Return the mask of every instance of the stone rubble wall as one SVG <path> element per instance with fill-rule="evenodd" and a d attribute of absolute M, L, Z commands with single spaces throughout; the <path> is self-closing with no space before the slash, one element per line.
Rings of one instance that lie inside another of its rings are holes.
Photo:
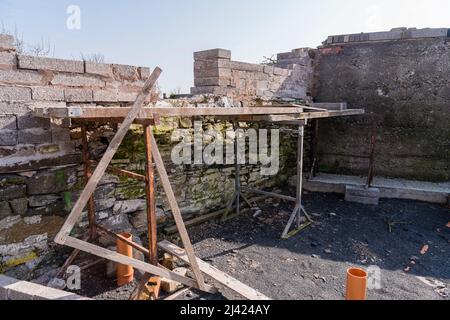
<path fill-rule="evenodd" d="M 55 248 L 52 241 L 80 194 L 85 184 L 81 159 L 81 131 L 66 121 L 59 121 L 32 117 L 31 111 L 35 106 L 48 107 L 91 106 L 116 107 L 131 105 L 150 73 L 150 68 L 18 55 L 14 47 L 14 37 L 1 34 L 0 39 L 0 271 L 17 278 L 23 278 L 43 260 L 47 252 Z M 172 133 L 178 128 L 192 130 L 192 119 L 164 118 L 154 131 L 178 201 L 185 219 L 221 208 L 227 203 L 234 189 L 233 166 L 174 166 L 170 158 L 172 148 L 177 142 L 172 142 Z M 143 183 L 107 173 L 101 181 L 94 194 L 97 220 L 110 230 L 132 232 L 137 242 L 145 241 L 146 227 L 146 203 Z M 133 126 L 112 163 L 116 167 L 143 173 L 144 169 L 144 144 L 141 126 Z M 229 98 L 205 95 L 190 98 L 158 101 L 158 107 L 241 107 L 240 102 Z M 91 160 L 99 160 L 113 137 L 117 126 L 93 125 L 88 127 Z M 242 166 L 242 182 L 262 187 L 275 185 L 277 179 L 269 177 L 262 177 L 258 166 Z M 160 228 L 171 223 L 171 212 L 157 176 L 157 215 Z M 215 128 L 223 131 L 232 124 L 211 119 L 204 122 L 204 129 Z M 80 237 L 87 226 L 87 212 L 83 212 L 83 218 L 78 224 L 74 234 Z M 102 239 L 106 247 L 114 244 Z"/>
<path fill-rule="evenodd" d="M 296 49 L 291 52 L 278 54 L 278 60 L 276 64 L 268 65 L 240 62 L 231 60 L 231 51 L 222 49 L 214 49 L 194 53 L 194 86 L 191 90 L 191 94 L 209 94 L 224 95 L 243 100 L 259 98 L 265 100 L 283 99 L 284 98 L 311 101 L 310 88 L 312 83 L 314 51 L 310 49 Z"/>

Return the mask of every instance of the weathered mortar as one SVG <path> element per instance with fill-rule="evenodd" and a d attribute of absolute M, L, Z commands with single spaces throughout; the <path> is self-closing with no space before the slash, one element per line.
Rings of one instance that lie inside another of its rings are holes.
<path fill-rule="evenodd" d="M 397 177 L 430 181 L 448 181 L 450 174 L 449 162 L 450 154 L 450 46 L 447 37 L 407 40 L 397 40 L 378 42 L 352 43 L 341 43 L 319 49 L 319 55 L 316 66 L 315 98 L 317 102 L 342 101 L 348 102 L 350 108 L 365 108 L 367 114 L 358 118 L 326 119 L 320 122 L 319 147 L 321 170 L 325 172 L 357 174 L 366 174 L 368 169 L 368 161 L 367 157 L 372 126 L 375 125 L 377 130 L 376 163 L 375 173 L 380 176 Z"/>

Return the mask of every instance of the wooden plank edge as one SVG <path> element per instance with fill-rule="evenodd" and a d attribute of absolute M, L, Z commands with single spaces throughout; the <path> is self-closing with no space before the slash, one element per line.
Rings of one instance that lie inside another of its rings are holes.
<path fill-rule="evenodd" d="M 239 295 L 247 299 L 252 300 L 271 300 L 270 298 L 243 283 L 211 265 L 198 258 L 197 257 L 197 261 L 201 271 L 213 279 L 217 281 Z M 158 246 L 163 250 L 177 257 L 185 262 L 189 261 L 186 255 L 185 250 L 180 248 L 173 244 L 167 241 L 158 242 Z"/>

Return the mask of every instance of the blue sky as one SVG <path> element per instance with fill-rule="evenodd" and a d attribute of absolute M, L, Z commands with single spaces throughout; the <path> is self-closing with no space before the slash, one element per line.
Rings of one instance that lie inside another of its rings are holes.
<path fill-rule="evenodd" d="M 194 51 L 218 47 L 232 50 L 232 59 L 250 62 L 260 62 L 266 56 L 300 47 L 316 47 L 331 34 L 352 33 L 388 30 L 394 27 L 450 27 L 450 0 L 377 0 L 362 1 L 358 0 L 228 0 L 224 1 L 212 0 L 132 0 L 128 1 L 108 0 L 0 0 L 0 20 L 8 30 L 17 28 L 27 43 L 36 43 L 42 41 L 50 42 L 55 48 L 55 57 L 80 59 L 81 54 L 102 53 L 108 62 L 150 66 L 160 65 L 164 71 L 160 83 L 164 92 L 188 91 L 193 82 L 192 55 Z M 81 10 L 81 30 L 69 30 L 66 26 L 66 21 L 69 16 L 66 12 L 68 5 L 78 5 Z"/>

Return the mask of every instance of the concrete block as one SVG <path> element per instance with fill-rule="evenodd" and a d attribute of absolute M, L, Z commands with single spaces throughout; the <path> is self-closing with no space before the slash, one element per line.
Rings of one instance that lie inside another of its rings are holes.
<path fill-rule="evenodd" d="M 374 41 L 393 40 L 399 40 L 403 38 L 403 31 L 389 31 L 387 32 L 381 32 L 369 33 L 369 41 Z"/>
<path fill-rule="evenodd" d="M 18 281 L 17 280 L 3 275 L 0 275 L 0 300 L 6 300 L 8 299 L 7 292 L 8 291 L 7 287 L 10 285 L 11 285 Z"/>
<path fill-rule="evenodd" d="M 205 86 L 203 87 L 192 87 L 191 90 L 191 94 L 195 95 L 200 94 L 205 94 L 222 95 L 226 95 L 232 91 L 228 88 L 216 86 Z"/>
<path fill-rule="evenodd" d="M 38 294 L 42 290 L 42 286 L 32 283 L 24 281 L 18 281 L 16 282 L 11 284 L 7 286 L 8 294 L 8 299 L 11 300 L 22 300 L 20 301 L 29 300 L 33 300 L 34 295 Z"/>
<path fill-rule="evenodd" d="M 119 91 L 117 99 L 120 102 L 134 102 L 136 99 L 139 93 L 137 92 L 127 92 Z"/>
<path fill-rule="evenodd" d="M 264 66 L 264 73 L 269 74 L 273 74 L 274 72 L 274 66 Z"/>
<path fill-rule="evenodd" d="M 4 115 L 0 114 L 0 130 L 8 129 L 9 130 L 16 130 L 17 128 L 17 120 L 15 115 Z"/>
<path fill-rule="evenodd" d="M 195 65 L 194 67 L 194 78 L 205 78 L 214 77 L 231 78 L 231 69 L 221 68 L 203 69 L 195 68 Z"/>
<path fill-rule="evenodd" d="M 287 69 L 276 67 L 275 66 L 273 71 L 274 75 L 288 76 L 290 72 L 288 69 Z"/>
<path fill-rule="evenodd" d="M 64 92 L 63 88 L 54 87 L 48 86 L 45 86 L 41 87 L 33 87 L 32 90 L 32 98 L 33 100 L 54 101 L 63 101 L 64 99 Z"/>
<path fill-rule="evenodd" d="M 104 77 L 112 78 L 113 76 L 111 65 L 109 64 L 86 61 L 85 64 L 85 72 L 89 74 L 98 75 Z"/>
<path fill-rule="evenodd" d="M 16 55 L 15 53 L 5 52 L 0 52 L 0 69 L 9 69 L 13 68 L 17 66 L 17 62 Z"/>
<path fill-rule="evenodd" d="M 18 55 L 18 64 L 19 68 L 23 69 L 42 70 L 47 70 L 63 72 L 84 73 L 84 61 L 78 61 L 58 59 L 51 58 L 30 56 L 24 55 Z"/>
<path fill-rule="evenodd" d="M 112 90 L 94 90 L 93 93 L 93 101 L 98 102 L 117 102 L 118 100 L 118 91 Z"/>
<path fill-rule="evenodd" d="M 139 75 L 141 80 L 146 80 L 150 77 L 151 73 L 151 69 L 147 67 L 139 67 L 138 70 Z"/>
<path fill-rule="evenodd" d="M 43 129 L 39 128 L 36 128 L 32 129 L 18 130 L 18 143 L 23 144 L 39 144 L 50 143 L 52 138 L 50 130 Z"/>
<path fill-rule="evenodd" d="M 93 90 L 89 89 L 85 89 L 83 88 L 81 89 L 64 89 L 65 100 L 68 102 L 92 102 L 93 100 Z"/>
<path fill-rule="evenodd" d="M 194 83 L 195 86 L 230 86 L 231 84 L 231 79 L 229 78 L 215 77 L 211 77 L 209 78 L 195 78 Z"/>
<path fill-rule="evenodd" d="M 0 86 L 0 101 L 27 101 L 31 100 L 31 90 L 30 88 L 20 87 L 4 86 Z"/>
<path fill-rule="evenodd" d="M 231 52 L 230 50 L 220 49 L 212 49 L 210 50 L 201 51 L 197 52 L 194 52 L 194 59 L 195 61 L 200 60 L 207 60 L 222 59 L 226 59 L 230 60 L 231 58 Z"/>
<path fill-rule="evenodd" d="M 439 37 L 446 37 L 448 36 L 448 32 L 450 29 L 444 28 L 427 28 L 423 29 L 408 30 L 408 33 L 410 33 L 410 37 L 413 38 L 418 38 Z"/>
<path fill-rule="evenodd" d="M 43 84 L 44 76 L 36 71 L 18 70 L 0 70 L 0 83 L 6 84 L 19 85 L 39 85 Z"/>
<path fill-rule="evenodd" d="M 78 74 L 56 74 L 51 82 L 52 85 L 57 85 L 75 87 L 105 87 L 106 85 L 105 81 L 99 79 L 94 77 Z"/>
<path fill-rule="evenodd" d="M 21 130 L 26 129 L 38 128 L 49 129 L 50 127 L 50 123 L 51 123 L 50 119 L 37 117 L 33 116 L 33 114 L 29 113 L 28 114 L 21 116 L 20 115 L 17 119 L 17 128 Z"/>
<path fill-rule="evenodd" d="M 351 202 L 355 202 L 363 204 L 378 205 L 380 197 L 380 188 L 369 188 L 350 186 L 346 186 L 345 195 L 345 201 Z"/>
<path fill-rule="evenodd" d="M 18 134 L 17 130 L 6 130 L 0 129 L 0 146 L 13 146 L 17 144 L 18 140 Z"/>
<path fill-rule="evenodd" d="M 234 70 L 244 71 L 251 72 L 263 72 L 265 67 L 265 66 L 257 64 L 248 63 L 236 61 L 231 61 L 230 64 L 230 68 Z"/>
<path fill-rule="evenodd" d="M 113 74 L 116 80 L 124 80 L 135 81 L 140 79 L 140 78 L 137 67 L 126 65 L 121 65 L 113 64 L 112 67 Z"/>
<path fill-rule="evenodd" d="M 15 50 L 14 43 L 14 38 L 12 35 L 4 34 L 0 34 L 0 51 L 13 51 Z"/>

